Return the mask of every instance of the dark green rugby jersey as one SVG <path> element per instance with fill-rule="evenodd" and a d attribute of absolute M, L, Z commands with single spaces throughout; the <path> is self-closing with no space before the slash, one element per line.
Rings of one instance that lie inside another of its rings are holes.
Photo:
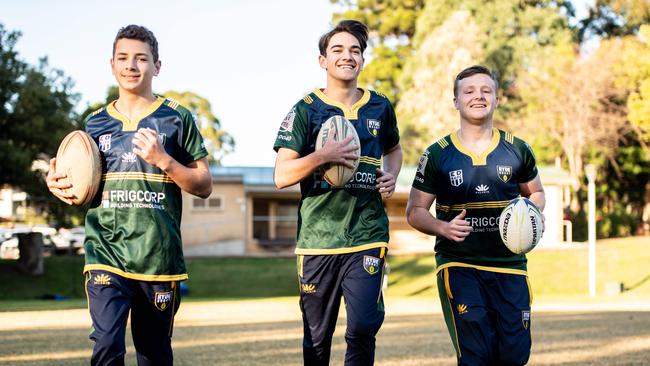
<path fill-rule="evenodd" d="M 469 266 L 499 272 L 526 274 L 526 256 L 513 254 L 504 246 L 498 231 L 498 221 L 501 212 L 508 202 L 520 195 L 519 184 L 530 182 L 538 173 L 533 152 L 527 143 L 507 132 L 493 129 L 493 136 L 490 147 L 479 157 L 463 146 L 455 133 L 442 138 L 429 147 L 421 157 L 413 184 L 413 188 L 436 196 L 436 215 L 438 219 L 449 222 L 463 210 L 468 210 L 465 219 L 474 229 L 463 242 L 458 243 L 441 236 L 437 236 L 435 248 L 438 270 L 451 266 Z"/>
<path fill-rule="evenodd" d="M 101 269 L 132 279 L 150 281 L 171 281 L 188 279 L 183 256 L 180 228 L 182 206 L 180 189 L 162 170 L 149 164 L 133 153 L 133 137 L 138 128 L 150 128 L 156 131 L 167 153 L 182 164 L 186 165 L 207 155 L 200 133 L 190 112 L 174 101 L 159 97 L 138 119 L 131 121 L 115 109 L 114 102 L 90 115 L 85 122 L 85 128 L 98 145 L 102 157 L 103 169 L 102 184 L 86 216 L 85 264 L 84 271 Z"/>
<path fill-rule="evenodd" d="M 379 247 L 387 247 L 389 238 L 388 223 L 381 196 L 376 188 L 376 169 L 380 167 L 383 153 L 399 143 L 399 134 L 394 110 L 387 98 L 373 91 L 363 90 L 363 97 L 349 109 L 328 97 L 319 88 L 306 96 L 293 107 L 282 123 L 275 142 L 274 149 L 286 148 L 296 151 L 303 157 L 315 151 L 315 141 L 322 124 L 329 118 L 336 115 L 342 115 L 353 124 L 359 136 L 361 144 L 361 154 L 359 167 L 353 177 L 344 187 L 334 188 L 323 179 L 321 169 L 317 170 L 300 183 L 302 196 L 299 208 L 297 254 L 333 254 L 354 252 Z"/>

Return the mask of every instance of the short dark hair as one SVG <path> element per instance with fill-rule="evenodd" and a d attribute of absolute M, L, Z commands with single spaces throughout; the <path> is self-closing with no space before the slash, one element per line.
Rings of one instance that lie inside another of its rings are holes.
<path fill-rule="evenodd" d="M 476 74 L 483 74 L 487 75 L 494 81 L 495 85 L 495 93 L 499 86 L 496 73 L 488 68 L 484 66 L 480 65 L 474 65 L 461 71 L 456 77 L 454 83 L 454 97 L 457 97 L 458 88 L 460 80 Z"/>
<path fill-rule="evenodd" d="M 322 35 L 319 41 L 319 51 L 322 56 L 326 56 L 326 52 L 331 38 L 336 34 L 343 32 L 349 33 L 355 37 L 358 40 L 362 54 L 364 52 L 367 46 L 368 34 L 368 29 L 366 25 L 361 22 L 354 20 L 342 20 L 330 31 Z"/>
<path fill-rule="evenodd" d="M 120 29 L 119 30 L 115 38 L 113 45 L 113 55 L 114 57 L 116 44 L 119 40 L 124 38 L 129 39 L 133 39 L 141 41 L 149 44 L 152 54 L 155 63 L 157 62 L 159 57 L 158 50 L 158 43 L 156 38 L 154 34 L 150 30 L 143 26 L 135 25 L 132 24 L 127 26 Z"/>

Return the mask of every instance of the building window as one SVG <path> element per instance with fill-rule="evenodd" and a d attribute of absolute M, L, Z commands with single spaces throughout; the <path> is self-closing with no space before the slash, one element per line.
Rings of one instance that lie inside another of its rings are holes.
<path fill-rule="evenodd" d="M 192 210 L 223 210 L 225 207 L 224 196 L 220 195 L 212 196 L 206 199 L 203 199 L 194 197 L 192 200 Z"/>

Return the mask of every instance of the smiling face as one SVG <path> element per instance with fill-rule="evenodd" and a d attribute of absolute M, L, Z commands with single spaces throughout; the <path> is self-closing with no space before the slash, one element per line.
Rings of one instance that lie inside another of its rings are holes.
<path fill-rule="evenodd" d="M 458 94 L 454 99 L 455 108 L 459 111 L 461 120 L 469 122 L 473 124 L 481 124 L 492 120 L 492 116 L 498 104 L 498 98 L 496 94 L 496 84 L 489 75 L 478 73 L 462 79 L 458 81 Z"/>
<path fill-rule="evenodd" d="M 152 93 L 152 81 L 153 77 L 158 75 L 161 65 L 159 60 L 155 61 L 149 44 L 140 40 L 125 38 L 120 38 L 115 45 L 115 52 L 111 61 L 112 72 L 118 83 L 121 92 L 125 92 L 137 95 L 149 97 Z"/>
<path fill-rule="evenodd" d="M 351 34 L 347 32 L 339 32 L 332 36 L 326 49 L 326 56 L 320 55 L 319 60 L 321 68 L 327 70 L 328 80 L 336 80 L 346 82 L 355 82 L 359 74 L 363 67 L 363 59 L 362 50 L 358 40 Z"/>

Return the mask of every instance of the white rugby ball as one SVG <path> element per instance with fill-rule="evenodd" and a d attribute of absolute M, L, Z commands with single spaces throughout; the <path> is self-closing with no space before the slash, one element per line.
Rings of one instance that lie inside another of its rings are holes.
<path fill-rule="evenodd" d="M 499 231 L 502 241 L 509 250 L 516 254 L 524 254 L 530 252 L 540 241 L 542 234 L 542 214 L 534 203 L 528 199 L 523 197 L 519 197 L 509 202 L 500 215 L 499 224 Z"/>
<path fill-rule="evenodd" d="M 84 205 L 90 202 L 96 194 L 100 184 L 102 169 L 101 159 L 97 145 L 91 137 L 86 132 L 79 130 L 75 130 L 68 134 L 63 140 L 59 146 L 56 157 L 56 173 L 64 172 L 67 177 L 60 180 L 73 185 L 65 191 L 73 194 L 72 203 L 75 205 Z"/>
<path fill-rule="evenodd" d="M 356 145 L 357 149 L 353 152 L 359 157 L 361 152 L 359 137 L 353 125 L 345 117 L 336 115 L 331 117 L 323 123 L 317 137 L 315 149 L 320 150 L 331 137 L 336 141 L 341 141 L 350 135 L 355 136 L 348 145 Z M 337 164 L 328 164 L 323 167 L 323 177 L 329 184 L 335 187 L 342 187 L 352 178 L 357 169 L 359 164 L 359 159 L 351 161 L 354 165 L 353 169 L 343 165 Z"/>

